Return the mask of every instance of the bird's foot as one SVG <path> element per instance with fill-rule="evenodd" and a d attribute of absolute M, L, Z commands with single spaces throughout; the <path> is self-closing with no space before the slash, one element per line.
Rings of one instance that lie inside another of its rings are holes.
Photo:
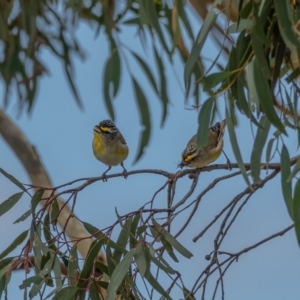
<path fill-rule="evenodd" d="M 230 160 L 228 158 L 227 163 L 227 168 L 230 172 L 232 169 L 232 168 Z"/>
<path fill-rule="evenodd" d="M 128 176 L 128 173 L 126 169 L 123 164 L 122 162 L 121 165 L 123 169 L 123 175 L 126 180 Z"/>

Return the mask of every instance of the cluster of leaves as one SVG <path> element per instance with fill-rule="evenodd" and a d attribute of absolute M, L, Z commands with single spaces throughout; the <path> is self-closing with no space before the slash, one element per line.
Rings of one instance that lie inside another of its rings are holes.
<path fill-rule="evenodd" d="M 209 96 L 202 106 L 199 113 L 199 125 L 198 135 L 199 147 L 207 143 L 206 130 L 212 120 L 217 98 L 223 95 L 227 100 L 226 117 L 230 139 L 235 156 L 246 182 L 250 185 L 250 180 L 243 163 L 234 127 L 237 123 L 238 112 L 248 117 L 257 128 L 257 132 L 253 143 L 251 159 L 251 176 L 254 183 L 259 183 L 263 149 L 266 151 L 266 164 L 270 161 L 278 149 L 278 143 L 283 142 L 282 135 L 287 135 L 287 131 L 296 131 L 299 145 L 300 141 L 300 134 L 299 119 L 297 107 L 297 101 L 300 91 L 297 85 L 299 73 L 300 44 L 298 26 L 300 7 L 297 1 L 247 1 L 239 0 L 238 5 L 238 19 L 227 28 L 225 35 L 232 40 L 236 39 L 230 52 L 227 65 L 223 66 L 216 59 L 210 68 L 210 72 L 201 77 L 198 81 Z M 189 79 L 191 67 L 195 64 L 195 58 L 199 53 L 209 32 L 216 22 L 217 14 L 213 8 L 207 15 L 185 66 L 185 80 Z M 272 138 L 268 139 L 272 124 L 276 128 Z"/>
<path fill-rule="evenodd" d="M 67 79 L 78 105 L 83 105 L 76 87 L 72 61 L 74 54 L 83 56 L 80 44 L 74 34 L 76 27 L 82 22 L 86 22 L 94 28 L 96 35 L 102 32 L 106 33 L 110 50 L 110 54 L 105 64 L 103 72 L 103 100 L 110 116 L 114 120 L 115 114 L 113 100 L 119 90 L 123 66 L 126 66 L 131 79 L 137 102 L 143 127 L 141 134 L 141 140 L 136 160 L 142 156 L 144 147 L 148 144 L 151 133 L 151 122 L 149 106 L 149 101 L 136 77 L 132 73 L 127 63 L 126 52 L 135 60 L 148 80 L 150 85 L 160 101 L 162 109 L 161 116 L 161 126 L 165 122 L 168 111 L 169 98 L 168 83 L 165 72 L 165 62 L 160 54 L 161 51 L 170 62 L 177 46 L 180 30 L 179 22 L 183 24 L 190 40 L 194 39 L 192 29 L 187 16 L 185 6 L 185 0 L 175 0 L 173 6 L 166 5 L 165 1 L 129 0 L 121 2 L 112 0 L 85 1 L 81 0 L 59 1 L 46 0 L 38 1 L 8 1 L 0 0 L 0 40 L 2 44 L 3 55 L 0 62 L 0 75 L 5 82 L 6 90 L 4 104 L 9 104 L 11 87 L 16 85 L 19 97 L 20 111 L 27 105 L 30 112 L 36 98 L 36 92 L 40 78 L 48 68 L 40 59 L 42 50 L 47 49 L 63 64 Z M 121 42 L 123 29 L 136 26 L 142 46 L 148 36 L 150 37 L 157 69 L 158 77 L 154 74 L 151 64 L 140 55 L 130 48 L 130 44 Z M 191 68 L 189 77 L 193 76 L 194 80 L 202 75 L 200 59 Z M 187 79 L 188 86 L 195 98 L 196 104 L 199 104 L 199 85 L 191 85 L 191 80 Z M 188 54 L 181 51 L 180 54 L 185 62 Z"/>
<path fill-rule="evenodd" d="M 76 243 L 81 240 L 69 241 L 64 232 L 58 229 L 56 224 L 59 211 L 55 207 L 54 199 L 44 199 L 44 206 L 38 209 L 38 205 L 44 195 L 44 189 L 38 189 L 31 199 L 31 208 L 15 221 L 14 224 L 25 220 L 30 216 L 32 220 L 30 228 L 22 232 L 0 255 L 0 297 L 7 289 L 13 271 L 22 268 L 28 273 L 32 267 L 35 274 L 25 279 L 19 287 L 24 293 L 24 297 L 34 298 L 38 294 L 44 299 L 85 299 L 87 293 L 91 299 L 123 299 L 143 299 L 145 293 L 137 283 L 138 275 L 143 278 L 146 290 L 148 289 L 146 283 L 153 289 L 151 293 L 155 290 L 166 299 L 172 299 L 169 295 L 174 285 L 180 286 L 185 298 L 188 294 L 189 299 L 194 299 L 192 295 L 183 284 L 179 273 L 175 271 L 163 257 L 165 250 L 174 261 L 178 262 L 175 251 L 187 258 L 191 258 L 193 254 L 177 241 L 174 237 L 152 218 L 150 226 L 148 223 L 150 219 L 143 221 L 139 213 L 125 218 L 118 217 L 121 228 L 119 235 L 115 243 L 109 236 L 112 232 L 113 226 L 105 233 L 87 222 L 82 222 L 84 227 L 94 240 L 82 265 L 78 257 Z M 29 194 L 28 189 L 11 175 L 0 169 L 1 173 L 20 188 L 21 192 L 16 193 L 0 204 L 0 216 L 9 211 L 21 198 L 24 193 Z M 171 280 L 171 286 L 166 290 L 159 282 L 157 276 L 152 274 L 154 267 L 168 275 Z M 19 256 L 8 257 L 9 254 L 19 246 L 23 246 Z M 104 250 L 106 255 L 106 263 L 98 259 L 99 250 Z M 45 209 L 50 205 L 50 213 Z M 149 298 L 153 297 L 148 293 Z M 161 243 L 161 247 L 156 246 Z"/>

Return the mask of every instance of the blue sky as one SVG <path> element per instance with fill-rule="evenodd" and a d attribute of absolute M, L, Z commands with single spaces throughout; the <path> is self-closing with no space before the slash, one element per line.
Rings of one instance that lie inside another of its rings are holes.
<path fill-rule="evenodd" d="M 65 78 L 61 64 L 45 51 L 42 56 L 50 72 L 50 76 L 44 75 L 37 96 L 37 101 L 30 116 L 24 112 L 19 118 L 17 101 L 13 98 L 6 111 L 35 147 L 55 187 L 81 177 L 93 177 L 101 175 L 106 167 L 93 157 L 91 146 L 94 125 L 109 117 L 102 100 L 102 81 L 103 67 L 108 54 L 108 45 L 103 33 L 95 40 L 90 28 L 84 25 L 79 28 L 77 35 L 86 53 L 86 61 L 75 60 L 76 83 L 84 103 L 83 112 L 76 105 Z M 161 106 L 140 70 L 127 53 L 132 72 L 136 77 L 150 100 L 151 119 L 153 128 L 150 143 L 138 164 L 132 165 L 137 153 L 141 128 L 132 86 L 123 63 L 121 88 L 114 104 L 116 115 L 116 124 L 121 130 L 130 148 L 130 153 L 125 163 L 127 170 L 150 168 L 176 172 L 181 153 L 187 142 L 197 129 L 197 112 L 186 109 L 184 102 L 183 68 L 176 57 L 174 67 L 167 66 L 168 89 L 171 101 L 168 117 L 164 127 L 160 129 Z M 299 250 L 293 229 L 289 233 L 241 256 L 238 261 L 228 271 L 225 277 L 225 293 L 226 299 L 236 300 L 241 299 L 297 299 L 300 291 L 299 278 L 300 273 Z M 147 174 L 129 176 L 127 180 L 122 178 L 110 179 L 107 183 L 95 182 L 79 193 L 74 213 L 82 220 L 90 223 L 99 228 L 105 228 L 116 220 L 115 207 L 121 215 L 137 209 L 150 200 L 156 190 L 163 185 L 164 179 L 158 176 Z M 238 251 L 286 227 L 291 224 L 283 199 L 280 186 L 280 175 L 274 179 L 252 197 L 237 219 L 225 240 L 221 250 L 231 252 Z M 246 185 L 241 177 L 235 177 L 220 184 L 202 199 L 199 209 L 186 230 L 178 239 L 184 245 L 193 253 L 194 257 L 190 260 L 178 255 L 180 262 L 172 266 L 179 270 L 186 285 L 189 289 L 199 273 L 208 263 L 204 258 L 213 248 L 213 240 L 218 228 L 217 225 L 209 230 L 205 236 L 196 243 L 192 243 L 192 238 L 199 233 L 216 214 L 237 194 L 245 189 Z M 30 198 L 23 197 L 21 201 L 8 213 L 0 218 L 1 252 L 21 231 L 30 226 L 29 221 L 13 225 L 13 221 L 29 208 Z M 30 182 L 19 162 L 0 136 L 0 167 L 24 183 Z M 236 130 L 244 161 L 249 163 L 253 139 L 249 122 L 239 115 L 239 125 Z M 192 201 L 214 178 L 227 174 L 229 171 L 222 170 L 202 173 L 195 192 L 188 201 Z M 21 271 L 13 274 L 7 299 L 20 299 L 23 293 L 12 286 L 18 286 L 25 277 Z M 135 31 L 123 30 L 122 41 L 138 52 L 143 53 Z M 0 202 L 19 190 L 0 175 Z M 191 181 L 186 178 L 178 182 L 175 201 L 189 189 Z M 291 156 L 297 155 L 297 141 L 293 133 L 287 143 Z M 217 53 L 214 44 L 209 43 L 204 49 L 203 56 L 213 59 Z M 171 232 L 176 233 L 187 216 L 188 211 L 174 222 Z M 233 163 L 235 159 L 226 133 L 224 149 Z M 166 191 L 157 196 L 156 207 L 166 207 Z M 218 98 L 220 119 L 225 117 L 224 98 Z M 142 56 L 152 61 L 151 46 L 150 42 L 145 48 L 150 50 Z M 212 290 L 217 278 L 213 277 L 208 286 Z M 110 173 L 119 172 L 123 170 L 119 166 L 112 169 Z M 221 156 L 217 162 L 226 163 L 225 157 Z M 3 91 L 3 85 L 0 85 L 0 95 Z M 13 253 L 18 254 L 19 249 Z"/>

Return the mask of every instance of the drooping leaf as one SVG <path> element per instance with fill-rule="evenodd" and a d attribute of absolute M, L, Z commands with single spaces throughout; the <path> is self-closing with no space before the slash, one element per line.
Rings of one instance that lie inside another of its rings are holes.
<path fill-rule="evenodd" d="M 38 294 L 42 287 L 44 283 L 45 279 L 41 277 L 42 280 L 38 283 L 34 283 L 29 292 L 29 298 L 32 299 Z"/>
<path fill-rule="evenodd" d="M 147 99 L 142 89 L 136 80 L 132 76 L 132 80 L 135 93 L 135 98 L 137 102 L 139 109 L 140 118 L 144 128 L 142 129 L 141 134 L 138 153 L 134 161 L 135 164 L 140 158 L 141 158 L 144 153 L 144 149 L 148 144 L 150 139 L 151 129 L 150 111 L 149 110 Z"/>
<path fill-rule="evenodd" d="M 281 185 L 283 196 L 290 216 L 293 220 L 293 205 L 292 190 L 292 186 L 291 181 L 288 181 L 288 180 L 291 170 L 290 171 L 291 166 L 289 154 L 287 149 L 285 145 L 282 146 L 281 157 L 281 163 L 280 161 L 281 167 Z"/>
<path fill-rule="evenodd" d="M 172 247 L 176 250 L 182 255 L 187 258 L 190 258 L 194 255 L 180 243 L 167 231 L 165 230 L 164 229 L 161 233 L 166 241 L 168 241 Z"/>
<path fill-rule="evenodd" d="M 140 241 L 140 242 L 136 248 L 135 254 L 134 255 L 135 261 L 138 267 L 140 273 L 142 277 L 145 277 L 150 271 L 150 262 L 151 264 L 149 250 L 143 241 Z"/>
<path fill-rule="evenodd" d="M 293 218 L 295 226 L 296 235 L 299 247 L 300 247 L 300 180 L 298 180 L 295 187 L 293 201 L 292 206 L 293 204 Z"/>
<path fill-rule="evenodd" d="M 13 183 L 17 186 L 22 190 L 25 192 L 27 191 L 25 187 L 24 188 L 23 184 L 18 181 L 15 177 L 10 174 L 9 174 L 1 168 L 0 169 L 0 173 L 1 173 Z"/>
<path fill-rule="evenodd" d="M 228 129 L 230 139 L 234 154 L 236 159 L 237 159 L 237 163 L 244 178 L 244 179 L 248 186 L 250 186 L 250 182 L 248 177 L 246 171 L 242 158 L 238 143 L 237 144 L 237 139 L 233 125 L 232 121 L 229 115 L 228 110 L 226 110 L 226 122 Z"/>
<path fill-rule="evenodd" d="M 269 140 L 266 151 L 266 161 L 267 165 L 269 163 L 271 159 L 271 155 L 273 144 L 275 140 L 274 138 L 273 138 Z"/>
<path fill-rule="evenodd" d="M 19 234 L 17 238 L 15 238 L 13 242 L 3 251 L 1 252 L 0 256 L 0 260 L 4 258 L 11 252 L 15 249 L 21 244 L 22 244 L 28 235 L 28 230 L 26 230 Z"/>
<path fill-rule="evenodd" d="M 149 273 L 146 278 L 147 280 L 154 289 L 158 292 L 165 298 L 170 300 L 172 299 L 169 295 L 165 290 L 154 277 L 151 273 Z"/>
<path fill-rule="evenodd" d="M 193 68 L 199 56 L 201 50 L 208 35 L 208 34 L 214 25 L 217 17 L 217 16 L 212 8 L 207 15 L 194 43 L 193 44 L 190 54 L 185 65 L 184 74 L 184 80 L 187 87 Z"/>
<path fill-rule="evenodd" d="M 21 216 L 12 223 L 15 224 L 25 220 L 26 219 L 31 215 L 32 211 L 30 208 L 29 211 L 28 209 L 25 213 L 21 214 L 23 215 Z"/>
<path fill-rule="evenodd" d="M 152 262 L 159 268 L 163 270 L 164 272 L 172 274 L 175 274 L 175 270 L 171 267 L 163 257 L 162 255 L 156 253 L 153 247 L 151 246 L 149 246 L 149 251 L 151 258 Z"/>
<path fill-rule="evenodd" d="M 132 261 L 135 251 L 135 249 L 133 249 L 127 253 L 124 257 L 122 261 L 117 265 L 112 274 L 111 279 L 108 286 L 106 300 L 115 300 L 116 294 L 117 294 L 117 290 L 121 284 L 124 278 L 127 273 Z"/>
<path fill-rule="evenodd" d="M 82 223 L 87 231 L 95 238 L 98 240 L 102 241 L 103 245 L 107 245 L 112 248 L 124 253 L 124 254 L 127 253 L 127 250 L 122 247 L 121 247 L 114 242 L 110 239 L 101 231 L 92 225 L 86 222 L 82 222 Z"/>
<path fill-rule="evenodd" d="M 59 290 L 57 293 L 53 298 L 53 300 L 73 300 L 75 295 L 78 290 L 78 288 L 73 286 L 68 286 Z"/>
<path fill-rule="evenodd" d="M 259 40 L 253 33 L 251 36 L 252 43 L 252 47 L 258 63 L 258 65 L 260 68 L 263 75 L 266 79 L 270 79 L 271 78 L 271 74 L 269 66 L 265 55 L 263 45 Z"/>
<path fill-rule="evenodd" d="M 31 200 L 31 208 L 33 212 L 34 212 L 42 197 L 44 193 L 44 189 L 41 188 L 37 190 L 33 196 Z"/>
<path fill-rule="evenodd" d="M 198 148 L 200 148 L 207 145 L 208 141 L 208 131 L 211 120 L 213 104 L 214 104 L 215 98 L 216 97 L 212 96 L 205 101 L 200 110 L 198 117 L 198 125 L 199 123 L 197 134 L 197 144 Z"/>
<path fill-rule="evenodd" d="M 100 299 L 99 288 L 95 281 L 93 281 L 89 288 L 89 296 L 91 300 L 100 300 L 104 299 L 101 297 Z"/>
<path fill-rule="evenodd" d="M 28 278 L 24 280 L 23 280 L 22 284 L 18 287 L 21 289 L 25 289 L 23 288 L 29 287 L 33 284 L 35 284 L 39 285 L 43 280 L 43 278 L 39 276 L 33 276 Z"/>
<path fill-rule="evenodd" d="M 51 205 L 50 216 L 51 222 L 55 225 L 56 225 L 58 216 L 59 216 L 60 211 L 57 199 L 54 199 Z"/>
<path fill-rule="evenodd" d="M 103 82 L 103 92 L 104 102 L 109 113 L 111 119 L 113 120 L 115 119 L 114 110 L 112 102 L 112 96 L 115 97 L 119 89 L 121 73 L 121 62 L 118 48 L 113 38 L 110 37 L 111 51 L 111 55 L 106 62 L 104 69 Z"/>
<path fill-rule="evenodd" d="M 161 127 L 163 127 L 164 124 L 167 116 L 168 110 L 168 105 L 170 101 L 169 101 L 167 89 L 167 80 L 165 74 L 165 68 L 162 60 L 160 56 L 159 56 L 155 47 L 153 47 L 156 61 L 158 67 L 159 73 L 160 94 L 159 97 L 161 101 L 162 107 Z"/>
<path fill-rule="evenodd" d="M 0 206 L 0 218 L 3 215 L 13 207 L 21 198 L 24 192 L 20 192 L 13 195 L 6 200 L 1 203 Z"/>
<path fill-rule="evenodd" d="M 154 76 L 149 66 L 148 65 L 141 56 L 140 57 L 137 53 L 131 52 L 131 53 L 136 59 L 144 71 L 144 72 L 153 88 L 156 93 L 159 94 L 159 93 L 156 81 Z"/>
<path fill-rule="evenodd" d="M 133 217 L 130 230 L 130 248 L 132 248 L 136 245 L 137 241 L 136 236 L 138 236 L 137 232 L 136 234 L 138 224 L 139 224 L 140 219 L 141 215 L 139 214 L 137 214 Z"/>
<path fill-rule="evenodd" d="M 260 120 L 260 127 L 257 128 L 257 131 L 253 146 L 253 149 L 251 155 L 251 160 L 250 164 L 251 168 L 251 173 L 254 183 L 258 183 L 257 184 L 261 182 L 260 178 L 261 162 L 261 157 L 264 146 L 266 142 L 269 131 L 271 125 L 269 121 L 266 116 L 262 116 Z"/>
<path fill-rule="evenodd" d="M 132 220 L 130 217 L 129 219 L 127 219 L 119 235 L 117 242 L 117 244 L 123 248 L 126 248 L 127 243 L 129 236 L 130 229 Z M 113 254 L 113 260 L 118 264 L 123 254 L 123 251 L 121 251 L 115 250 Z"/>
<path fill-rule="evenodd" d="M 102 241 L 94 240 L 96 241 L 93 241 L 90 247 L 83 267 L 79 277 L 80 279 L 78 282 L 77 287 L 83 289 L 81 288 L 85 288 L 88 284 L 88 280 L 86 280 L 90 277 L 93 265 L 94 265 L 95 260 L 97 257 L 99 253 L 100 249 L 103 244 Z"/>
<path fill-rule="evenodd" d="M 224 81 L 228 79 L 232 74 L 231 72 L 225 71 L 221 71 L 223 72 L 213 73 L 205 77 L 204 82 L 204 88 L 203 86 L 204 91 L 208 91 L 212 89 L 214 87 L 220 84 Z"/>
<path fill-rule="evenodd" d="M 255 60 L 254 65 L 254 82 L 256 90 L 256 91 L 262 110 L 266 115 L 271 123 L 275 126 L 276 126 L 278 130 L 284 133 L 285 133 L 285 131 L 284 127 L 277 114 L 274 108 L 273 101 L 273 99 L 267 79 L 263 76 L 262 72 L 260 69 L 259 64 L 257 60 Z"/>
<path fill-rule="evenodd" d="M 58 258 L 58 256 L 54 256 L 54 262 L 52 268 L 52 269 L 54 273 L 54 279 L 56 284 L 56 288 L 58 289 L 62 288 L 63 279 L 62 275 L 61 264 Z M 52 280 L 51 277 L 50 279 Z"/>
<path fill-rule="evenodd" d="M 78 259 L 77 248 L 75 244 L 71 249 L 68 262 L 68 273 L 69 285 L 72 286 L 77 286 L 77 284 L 79 273 Z"/>
<path fill-rule="evenodd" d="M 274 6 L 276 11 L 278 15 L 278 20 L 280 32 L 285 42 L 289 46 L 293 45 L 294 46 L 298 48 L 300 47 L 300 43 L 292 29 L 292 27 L 293 29 L 295 24 L 292 24 L 291 19 L 289 18 L 293 13 L 291 9 L 291 5 L 288 1 L 274 0 Z M 299 56 L 298 59 L 299 61 Z"/>
<path fill-rule="evenodd" d="M 300 169 L 300 159 L 298 159 L 295 165 L 296 166 L 294 166 L 292 171 L 287 179 L 288 182 L 290 182 L 295 176 L 299 171 Z"/>

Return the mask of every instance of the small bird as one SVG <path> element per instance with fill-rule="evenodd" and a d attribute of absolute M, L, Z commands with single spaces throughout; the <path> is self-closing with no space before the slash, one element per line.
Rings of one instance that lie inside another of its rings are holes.
<path fill-rule="evenodd" d="M 108 166 L 108 169 L 102 174 L 103 178 L 103 181 L 107 181 L 106 174 L 110 170 L 112 166 L 117 166 L 115 165 L 121 164 L 123 171 L 124 178 L 127 178 L 127 171 L 124 166 L 123 162 L 127 157 L 129 153 L 128 147 L 124 138 L 118 129 L 115 125 L 111 120 L 103 120 L 97 125 L 93 127 L 94 132 L 94 136 L 92 145 L 93 149 L 94 156 L 100 161 Z"/>
<path fill-rule="evenodd" d="M 213 126 L 208 129 L 208 140 L 207 145 L 199 149 L 197 147 L 197 135 L 194 135 L 188 142 L 186 147 L 182 153 L 182 160 L 178 167 L 184 167 L 184 166 L 192 168 L 201 168 L 206 166 L 215 161 L 220 155 L 221 155 L 222 151 L 227 159 L 227 165 L 230 170 L 230 161 L 227 156 L 223 150 L 223 137 L 225 130 L 226 124 L 226 120 L 221 121 L 223 122 L 218 122 Z"/>

